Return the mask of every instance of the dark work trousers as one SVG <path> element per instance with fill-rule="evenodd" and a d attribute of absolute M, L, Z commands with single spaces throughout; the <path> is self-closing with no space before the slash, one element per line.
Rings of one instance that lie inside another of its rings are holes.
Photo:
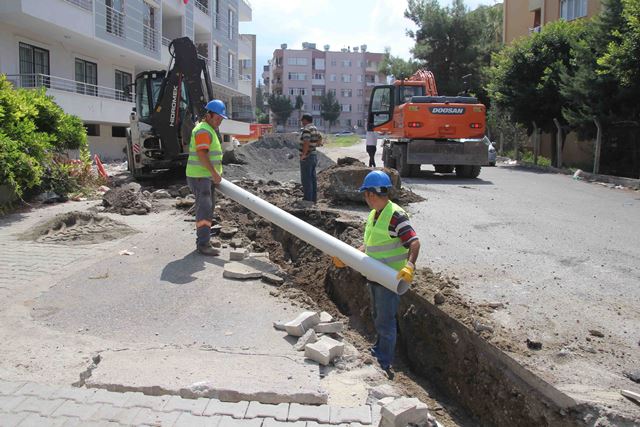
<path fill-rule="evenodd" d="M 369 167 L 376 167 L 375 158 L 376 149 L 376 145 L 366 145 L 366 150 L 369 155 Z"/>
<path fill-rule="evenodd" d="M 210 178 L 201 178 L 187 177 L 187 183 L 195 198 L 196 232 L 196 242 L 198 246 L 209 244 L 211 237 L 211 228 L 213 217 L 213 212 L 216 201 L 215 185 Z"/>
<path fill-rule="evenodd" d="M 317 179 L 316 175 L 317 157 L 316 153 L 313 152 L 308 155 L 306 159 L 300 161 L 301 184 L 302 184 L 304 196 L 304 200 L 315 202 L 317 201 Z"/>
<path fill-rule="evenodd" d="M 371 301 L 371 312 L 377 334 L 377 339 L 375 344 L 371 350 L 374 355 L 383 369 L 389 368 L 392 364 L 394 356 L 397 336 L 397 329 L 396 316 L 400 299 L 399 295 L 377 283 L 369 281 L 368 285 Z"/>

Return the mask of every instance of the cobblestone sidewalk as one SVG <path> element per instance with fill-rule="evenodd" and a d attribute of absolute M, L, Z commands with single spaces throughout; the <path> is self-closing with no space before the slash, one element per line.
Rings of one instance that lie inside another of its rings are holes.
<path fill-rule="evenodd" d="M 135 392 L 117 393 L 99 389 L 89 389 L 66 386 L 55 386 L 26 382 L 11 382 L 0 380 L 0 427 L 25 426 L 109 426 L 128 425 L 181 426 L 189 427 L 206 426 L 232 427 L 236 426 L 257 427 L 295 426 L 302 427 L 341 426 L 358 427 L 376 425 L 380 415 L 379 405 L 373 408 L 368 405 L 354 408 L 345 408 L 326 405 L 316 406 L 285 403 L 274 405 L 246 401 L 234 403 L 205 398 L 195 399 L 184 399 L 178 396 L 150 396 Z"/>

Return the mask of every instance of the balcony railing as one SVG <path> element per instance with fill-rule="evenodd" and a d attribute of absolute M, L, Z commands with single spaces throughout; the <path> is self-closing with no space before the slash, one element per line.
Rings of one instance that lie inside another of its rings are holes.
<path fill-rule="evenodd" d="M 168 47 L 172 40 L 168 38 L 163 36 L 162 39 L 162 45 Z"/>
<path fill-rule="evenodd" d="M 106 31 L 111 34 L 115 36 L 124 38 L 124 20 L 125 16 L 124 13 L 120 12 L 109 6 L 105 6 L 106 8 Z"/>
<path fill-rule="evenodd" d="M 88 11 L 93 11 L 93 1 L 91 0 L 65 0 L 65 1 Z"/>
<path fill-rule="evenodd" d="M 154 28 L 147 25 L 143 25 L 143 45 L 145 48 L 154 52 L 157 52 L 158 48 L 157 42 L 158 36 L 158 31 Z"/>
<path fill-rule="evenodd" d="M 252 75 L 250 74 L 242 74 L 238 76 L 238 80 L 243 81 L 251 81 L 252 79 Z"/>
<path fill-rule="evenodd" d="M 96 85 L 44 74 L 11 74 L 6 77 L 15 87 L 24 88 L 37 88 L 41 87 L 97 97 L 129 102 L 132 102 L 132 94 L 127 94 L 122 90 Z"/>
<path fill-rule="evenodd" d="M 208 1 L 204 0 L 195 0 L 195 3 L 196 7 L 204 13 L 208 15 L 209 15 L 209 12 Z"/>

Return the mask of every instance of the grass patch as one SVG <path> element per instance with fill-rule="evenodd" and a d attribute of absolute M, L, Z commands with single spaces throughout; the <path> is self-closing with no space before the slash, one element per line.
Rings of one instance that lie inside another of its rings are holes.
<path fill-rule="evenodd" d="M 348 147 L 356 144 L 361 141 L 361 137 L 358 135 L 346 135 L 342 136 L 328 135 L 326 136 L 325 145 L 336 147 Z"/>

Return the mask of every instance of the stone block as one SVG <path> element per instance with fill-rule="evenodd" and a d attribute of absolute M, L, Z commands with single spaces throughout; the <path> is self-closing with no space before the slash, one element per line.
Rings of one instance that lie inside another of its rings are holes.
<path fill-rule="evenodd" d="M 386 425 L 397 427 L 407 426 L 409 424 L 420 424 L 428 422 L 428 406 L 416 398 L 411 398 L 401 397 L 382 407 L 381 413 L 383 421 Z"/>
<path fill-rule="evenodd" d="M 280 285 L 284 283 L 284 279 L 281 277 L 274 274 L 270 273 L 263 272 L 261 277 L 263 282 L 270 284 L 276 285 Z"/>
<path fill-rule="evenodd" d="M 344 326 L 343 322 L 339 322 L 321 323 L 317 324 L 319 325 L 314 326 L 315 331 L 318 333 L 339 333 L 343 331 L 344 330 Z"/>
<path fill-rule="evenodd" d="M 35 413 L 32 413 L 22 420 L 19 425 L 21 427 L 40 427 L 44 426 L 51 427 L 59 427 L 64 425 L 72 419 L 66 417 L 58 418 L 52 418 L 40 415 Z M 5 427 L 4 420 L 4 415 L 0 413 L 0 418 L 2 421 L 2 426 Z M 23 413 L 22 415 L 27 415 Z M 70 424 L 73 425 L 73 422 Z"/>
<path fill-rule="evenodd" d="M 12 412 L 14 408 L 20 404 L 27 399 L 27 396 L 0 396 L 0 412 Z"/>
<path fill-rule="evenodd" d="M 378 400 L 382 399 L 389 397 L 395 398 L 401 396 L 401 394 L 395 387 L 390 384 L 381 384 L 377 386 L 370 388 L 368 392 L 368 395 L 371 400 L 380 401 Z"/>
<path fill-rule="evenodd" d="M 320 323 L 329 323 L 333 321 L 333 316 L 328 313 L 329 312 L 323 311 L 319 313 L 320 317 Z"/>
<path fill-rule="evenodd" d="M 276 420 L 273 418 L 265 418 L 262 424 L 262 427 L 306 427 L 306 422 L 304 421 L 292 422 L 285 422 Z"/>
<path fill-rule="evenodd" d="M 100 420 L 116 422 L 126 425 L 132 425 L 134 420 L 141 410 L 149 410 L 151 409 L 138 407 L 132 408 L 128 408 L 114 407 L 108 404 L 101 404 L 92 417 L 93 420 Z"/>
<path fill-rule="evenodd" d="M 11 427 L 18 426 L 30 413 L 12 413 L 4 414 L 0 413 L 0 418 L 2 422 L 2 427 Z"/>
<path fill-rule="evenodd" d="M 286 322 L 282 321 L 277 321 L 273 322 L 273 327 L 277 330 L 285 331 L 286 329 L 285 324 L 286 326 Z"/>
<path fill-rule="evenodd" d="M 344 344 L 326 336 L 323 336 L 320 340 L 315 343 L 306 345 L 305 350 L 305 357 L 313 360 L 323 365 L 328 365 L 334 358 L 342 355 L 344 351 Z"/>
<path fill-rule="evenodd" d="M 279 421 L 286 421 L 289 410 L 289 403 L 271 404 L 265 404 L 253 401 L 249 403 L 245 416 L 246 419 L 259 418 L 273 418 Z"/>
<path fill-rule="evenodd" d="M 315 421 L 321 423 L 330 423 L 330 406 L 326 405 L 315 406 L 311 405 L 304 405 L 296 403 L 291 403 L 288 417 L 288 421 Z"/>
<path fill-rule="evenodd" d="M 234 249 L 230 251 L 229 259 L 232 261 L 240 261 L 245 259 L 248 255 L 248 250 L 244 248 L 237 248 L 239 249 Z"/>
<path fill-rule="evenodd" d="M 171 396 L 164 406 L 162 408 L 162 412 L 174 412 L 172 411 L 190 412 L 194 415 L 202 415 L 210 400 L 205 398 L 193 399 L 188 399 L 182 398 L 178 396 Z"/>
<path fill-rule="evenodd" d="M 133 419 L 132 424 L 135 425 L 142 425 L 165 426 L 172 426 L 183 412 L 179 411 L 167 412 L 160 412 L 151 410 L 147 408 L 141 408 L 138 412 Z"/>
<path fill-rule="evenodd" d="M 24 386 L 15 392 L 16 395 L 35 396 L 40 397 L 45 399 L 48 398 L 61 388 L 60 386 L 55 386 L 42 384 L 32 383 L 26 383 Z"/>
<path fill-rule="evenodd" d="M 146 395 L 142 393 L 138 392 L 127 392 L 128 398 L 125 402 L 123 406 L 127 408 L 136 407 L 145 407 L 154 410 L 161 410 L 165 405 L 171 396 L 166 395 L 164 396 L 154 396 Z"/>
<path fill-rule="evenodd" d="M 227 278 L 238 279 L 256 279 L 261 278 L 262 272 L 250 266 L 237 262 L 230 262 L 225 264 L 224 268 L 223 277 Z"/>
<path fill-rule="evenodd" d="M 102 389 L 98 389 L 92 396 L 87 399 L 87 403 L 99 403 L 108 404 L 112 406 L 119 407 L 123 407 L 129 396 L 125 393 L 110 392 L 106 390 Z"/>
<path fill-rule="evenodd" d="M 311 329 L 318 324 L 320 320 L 319 315 L 315 312 L 302 312 L 299 316 L 285 324 L 285 328 L 288 334 L 294 336 L 302 336 L 307 330 Z"/>
<path fill-rule="evenodd" d="M 209 427 L 215 425 L 210 418 L 201 416 L 195 416 L 190 413 L 184 412 L 178 417 L 173 427 Z"/>
<path fill-rule="evenodd" d="M 231 238 L 239 231 L 237 227 L 231 227 L 223 226 L 220 230 L 220 237 L 225 239 L 229 239 Z"/>
<path fill-rule="evenodd" d="M 52 399 L 60 399 L 71 400 L 75 401 L 79 403 L 87 402 L 97 391 L 97 389 L 90 389 L 71 387 L 61 387 L 49 396 Z"/>
<path fill-rule="evenodd" d="M 304 350 L 306 345 L 312 343 L 314 343 L 318 341 L 318 339 L 314 330 L 315 329 L 311 329 L 304 333 L 305 334 L 300 337 L 294 346 L 295 351 L 302 351 Z"/>
<path fill-rule="evenodd" d="M 53 417 L 65 416 L 79 418 L 84 421 L 88 420 L 100 409 L 101 405 L 97 404 L 77 403 L 73 401 L 67 400 L 55 410 L 52 414 Z"/>
<path fill-rule="evenodd" d="M 27 384 L 23 382 L 13 382 L 0 380 L 0 395 L 10 395 L 14 393 L 18 390 L 22 388 Z"/>
<path fill-rule="evenodd" d="M 351 423 L 371 424 L 371 409 L 369 405 L 354 407 L 330 407 L 330 424 Z"/>
<path fill-rule="evenodd" d="M 265 258 L 269 259 L 269 254 L 266 252 L 251 252 L 249 255 L 250 258 Z"/>
<path fill-rule="evenodd" d="M 242 239 L 234 238 L 236 239 L 232 239 L 229 244 L 233 248 L 241 248 L 243 245 Z M 247 250 L 247 254 L 248 256 L 248 252 Z"/>
<path fill-rule="evenodd" d="M 247 410 L 249 403 L 245 401 L 239 402 L 222 402 L 216 399 L 211 399 L 209 403 L 205 409 L 203 413 L 204 416 L 219 415 L 227 416 L 240 419 L 243 418 Z"/>
<path fill-rule="evenodd" d="M 14 408 L 14 412 L 34 412 L 44 416 L 49 416 L 59 407 L 65 402 L 65 400 L 59 399 L 50 400 L 48 399 L 42 399 L 34 396 L 30 396 Z"/>
<path fill-rule="evenodd" d="M 236 419 L 229 417 L 222 417 L 219 422 L 218 426 L 221 427 L 261 427 L 263 422 L 263 418 L 243 419 Z"/>

